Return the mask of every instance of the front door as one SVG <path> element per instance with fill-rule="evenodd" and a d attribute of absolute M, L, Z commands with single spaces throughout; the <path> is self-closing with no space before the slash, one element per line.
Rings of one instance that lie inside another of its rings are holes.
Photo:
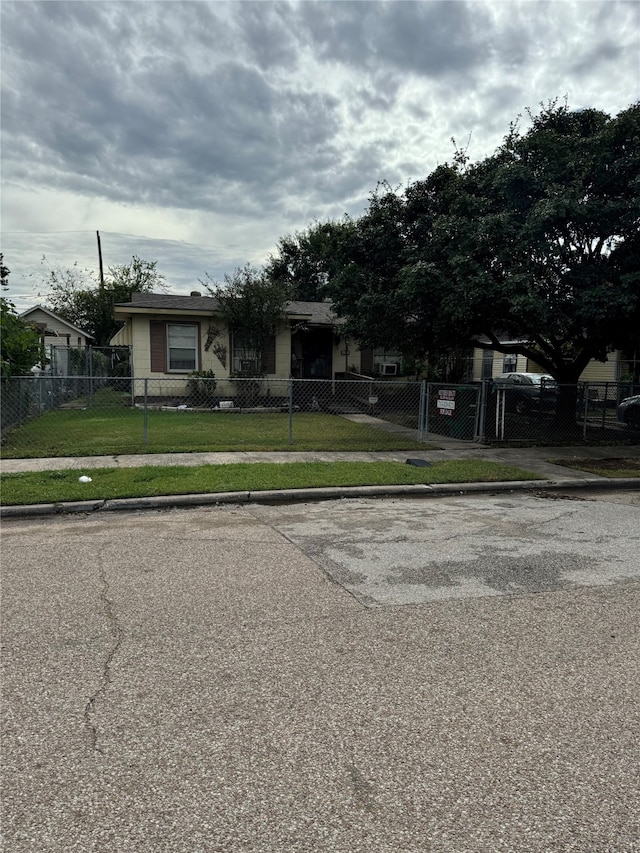
<path fill-rule="evenodd" d="M 312 328 L 302 335 L 303 378 L 314 379 L 332 379 L 332 362 L 333 334 L 331 330 Z"/>

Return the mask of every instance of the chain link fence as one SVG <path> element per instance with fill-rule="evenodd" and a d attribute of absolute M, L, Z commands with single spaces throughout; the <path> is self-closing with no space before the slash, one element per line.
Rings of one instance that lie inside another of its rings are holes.
<path fill-rule="evenodd" d="M 362 380 L 303 380 L 244 377 L 223 379 L 195 374 L 186 378 L 130 379 L 115 377 L 57 377 L 44 374 L 40 376 L 22 377 L 3 383 L 3 456 L 28 457 L 221 450 L 391 450 L 418 448 L 422 389 L 421 383 Z"/>
<path fill-rule="evenodd" d="M 44 355 L 48 374 L 60 377 L 70 376 L 103 377 L 131 377 L 131 346 L 111 346 L 99 347 L 95 346 L 77 347 L 58 345 L 46 345 Z"/>
<path fill-rule="evenodd" d="M 628 383 L 590 383 L 568 385 L 552 383 L 519 388 L 502 388 L 487 384 L 483 390 L 485 399 L 483 433 L 486 441 L 498 443 L 526 442 L 551 445 L 558 444 L 602 443 L 607 444 L 639 442 L 639 424 L 627 419 L 623 413 L 618 418 L 618 408 L 622 400 L 639 393 L 640 389 Z"/>
<path fill-rule="evenodd" d="M 538 387 L 526 396 L 522 389 L 500 388 L 489 382 L 470 384 L 411 382 L 392 380 L 303 380 L 250 377 L 227 379 L 196 375 L 185 378 L 137 379 L 114 376 L 57 376 L 45 374 L 2 380 L 2 452 L 5 457 L 34 457 L 221 450 L 407 450 L 443 438 L 499 444 L 525 443 L 547 445 L 591 443 L 637 443 L 640 439 L 640 406 L 625 413 L 628 423 L 616 416 L 620 402 L 640 389 L 626 383 L 584 383 L 579 385 Z"/>
<path fill-rule="evenodd" d="M 443 383 L 429 383 L 425 401 L 425 437 L 448 436 L 464 440 L 511 444 L 519 443 L 549 445 L 592 443 L 607 443 L 612 444 L 637 443 L 640 439 L 640 422 L 635 412 L 640 412 L 640 401 L 637 407 L 618 415 L 618 408 L 622 400 L 640 393 L 640 388 L 630 383 L 580 383 L 576 385 L 559 385 L 554 382 L 518 387 L 503 387 L 489 380 L 480 384 L 458 385 Z"/>

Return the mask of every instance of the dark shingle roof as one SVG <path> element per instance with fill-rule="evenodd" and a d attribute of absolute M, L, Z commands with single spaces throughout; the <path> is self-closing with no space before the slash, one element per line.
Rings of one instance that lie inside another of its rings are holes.
<path fill-rule="evenodd" d="M 288 314 L 301 314 L 310 316 L 308 322 L 314 325 L 334 325 L 339 321 L 334 313 L 332 303 L 328 302 L 292 301 L 287 304 L 285 311 Z"/>
<path fill-rule="evenodd" d="M 211 313 L 218 309 L 218 301 L 215 297 L 207 296 L 191 296 L 175 295 L 141 292 L 132 293 L 131 303 L 117 303 L 116 308 L 136 308 L 164 310 L 176 310 Z M 334 325 L 339 321 L 333 312 L 332 302 L 291 301 L 286 304 L 285 311 L 286 315 L 301 315 L 305 316 L 305 321 L 313 325 Z"/>
<path fill-rule="evenodd" d="M 162 294 L 143 292 L 134 292 L 130 303 L 118 303 L 118 307 L 131 307 L 204 311 L 210 312 L 217 309 L 218 303 L 214 297 L 202 296 L 189 296 Z"/>

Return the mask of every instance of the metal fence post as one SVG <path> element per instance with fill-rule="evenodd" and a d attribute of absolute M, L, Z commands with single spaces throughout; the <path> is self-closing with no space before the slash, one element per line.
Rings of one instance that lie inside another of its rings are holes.
<path fill-rule="evenodd" d="M 148 440 L 148 378 L 144 378 L 144 398 L 143 421 L 143 445 L 147 446 Z"/>
<path fill-rule="evenodd" d="M 477 419 L 477 427 L 475 439 L 481 441 L 485 439 L 486 425 L 486 411 L 488 396 L 488 392 L 490 380 L 484 379 L 481 384 L 479 396 L 479 415 Z"/>
<path fill-rule="evenodd" d="M 23 403 L 22 379 L 18 376 L 17 383 L 18 393 L 17 397 L 18 405 L 18 425 L 22 425 L 24 419 L 23 414 L 26 408 Z"/>
<path fill-rule="evenodd" d="M 584 397 L 583 420 L 583 439 L 587 440 L 586 439 L 587 433 L 587 420 L 588 416 L 589 396 L 589 385 L 585 384 L 583 388 Z"/>
<path fill-rule="evenodd" d="M 425 423 L 424 434 L 425 440 L 428 440 L 429 432 L 430 403 L 431 393 L 431 383 L 427 383 L 426 387 L 425 404 L 424 409 L 425 413 L 424 418 Z"/>
<path fill-rule="evenodd" d="M 293 384 L 295 380 L 292 378 L 290 378 L 289 383 L 289 407 L 288 430 L 288 443 L 291 444 L 293 443 L 292 427 L 293 427 Z"/>
<path fill-rule="evenodd" d="M 418 441 L 421 442 L 424 440 L 424 412 L 426 393 L 426 380 L 422 380 L 420 384 L 419 406 L 418 421 Z"/>

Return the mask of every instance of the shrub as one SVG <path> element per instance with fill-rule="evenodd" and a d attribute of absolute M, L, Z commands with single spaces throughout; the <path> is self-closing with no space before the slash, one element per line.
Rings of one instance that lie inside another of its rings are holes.
<path fill-rule="evenodd" d="M 187 384 L 187 392 L 189 404 L 195 407 L 212 407 L 215 403 L 215 393 L 217 382 L 215 377 L 215 373 L 211 370 L 203 370 L 190 372 Z"/>

